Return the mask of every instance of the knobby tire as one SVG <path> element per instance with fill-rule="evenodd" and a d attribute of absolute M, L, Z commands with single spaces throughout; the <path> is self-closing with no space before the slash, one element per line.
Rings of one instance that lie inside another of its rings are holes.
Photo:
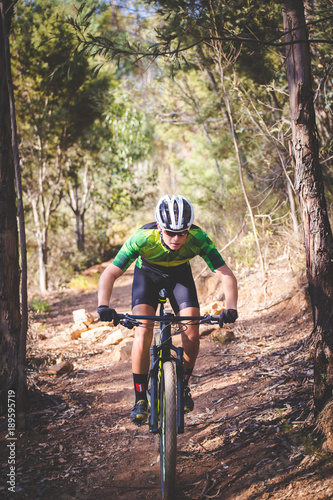
<path fill-rule="evenodd" d="M 159 455 L 160 452 L 160 436 L 159 434 L 155 434 L 154 439 L 155 450 L 156 450 Z M 157 345 L 161 343 L 161 332 L 159 329 L 158 331 L 154 333 L 154 345 Z M 160 399 L 159 397 L 158 404 L 158 414 L 159 412 L 160 403 Z M 158 379 L 158 386 L 160 389 L 160 379 Z"/>
<path fill-rule="evenodd" d="M 177 410 L 176 393 L 177 395 L 175 365 L 170 361 L 163 362 L 160 390 L 160 464 L 161 484 L 162 500 L 174 500 L 176 469 L 177 441 Z"/>

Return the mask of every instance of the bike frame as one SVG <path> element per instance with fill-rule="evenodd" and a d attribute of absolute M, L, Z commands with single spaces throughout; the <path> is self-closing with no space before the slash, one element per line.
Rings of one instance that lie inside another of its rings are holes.
<path fill-rule="evenodd" d="M 219 315 L 193 316 L 177 316 L 172 313 L 167 312 L 164 308 L 167 296 L 165 290 L 161 290 L 159 298 L 160 305 L 159 316 L 151 316 L 123 314 L 118 314 L 121 323 L 128 326 L 127 322 L 131 323 L 132 327 L 140 325 L 140 320 L 146 320 L 159 323 L 160 340 L 159 344 L 152 345 L 150 350 L 151 358 L 150 372 L 151 410 L 149 424 L 149 432 L 157 435 L 160 431 L 158 424 L 159 418 L 159 413 L 158 402 L 159 398 L 158 389 L 158 384 L 161 378 L 161 373 L 163 362 L 170 361 L 176 364 L 177 386 L 177 429 L 179 434 L 184 432 L 184 415 L 183 402 L 184 396 L 183 392 L 184 388 L 183 377 L 183 348 L 174 346 L 172 340 L 171 325 L 183 322 L 184 321 L 196 323 L 217 323 L 219 319 Z"/>
<path fill-rule="evenodd" d="M 156 345 L 152 345 L 150 350 L 151 356 L 150 378 L 151 382 L 150 388 L 151 390 L 151 410 L 149 424 L 149 431 L 154 434 L 160 433 L 158 425 L 159 418 L 158 399 L 159 401 L 158 384 L 161 378 L 161 374 L 163 363 L 167 361 L 171 361 L 175 363 L 176 367 L 177 383 L 177 428 L 179 434 L 184 432 L 183 388 L 183 347 L 176 347 L 172 344 L 171 323 L 175 315 L 165 312 L 164 307 L 164 302 L 160 302 L 160 317 L 164 318 L 160 323 L 160 343 Z M 171 356 L 174 352 L 176 356 Z"/>
<path fill-rule="evenodd" d="M 151 406 L 150 410 L 149 429 L 151 434 L 160 435 L 158 439 L 160 456 L 161 491 L 163 500 L 170 500 L 174 499 L 177 449 L 177 434 L 184 433 L 184 400 L 183 361 L 183 348 L 175 346 L 172 341 L 172 324 L 179 324 L 180 328 L 173 334 L 182 333 L 181 323 L 185 321 L 184 328 L 190 323 L 195 324 L 206 323 L 215 324 L 219 322 L 219 316 L 177 316 L 164 309 L 168 293 L 162 289 L 159 294 L 159 316 L 118 315 L 121 324 L 130 328 L 144 324 L 140 321 L 145 320 L 145 326 L 152 328 L 155 322 L 159 323 L 158 339 L 154 338 L 154 342 L 150 349 L 151 358 L 150 371 L 150 400 Z M 175 365 L 175 373 L 173 368 Z"/>

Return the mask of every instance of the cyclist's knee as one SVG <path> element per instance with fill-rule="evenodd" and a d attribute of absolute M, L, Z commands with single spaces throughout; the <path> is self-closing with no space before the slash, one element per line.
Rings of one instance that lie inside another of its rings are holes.
<path fill-rule="evenodd" d="M 182 338 L 182 339 L 183 346 L 191 346 L 195 347 L 199 346 L 200 342 L 199 336 L 199 332 L 194 330 L 194 331 L 187 330 L 186 333 L 183 333 Z"/>
<path fill-rule="evenodd" d="M 153 334 L 153 330 L 151 328 L 141 327 L 137 327 L 135 330 L 135 339 L 143 343 L 151 343 Z"/>
<path fill-rule="evenodd" d="M 199 329 L 198 325 L 188 325 L 188 328 L 183 333 L 183 338 L 186 339 L 191 342 L 195 342 L 198 343 L 199 341 Z"/>

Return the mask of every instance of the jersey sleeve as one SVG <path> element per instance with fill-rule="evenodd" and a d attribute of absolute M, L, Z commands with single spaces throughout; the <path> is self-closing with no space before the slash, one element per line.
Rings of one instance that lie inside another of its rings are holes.
<path fill-rule="evenodd" d="M 214 244 L 211 240 L 206 233 L 202 232 L 202 236 L 203 240 L 200 253 L 198 254 L 201 256 L 212 271 L 226 264 L 223 258 L 216 248 Z"/>
<path fill-rule="evenodd" d="M 139 229 L 132 234 L 130 238 L 127 239 L 117 254 L 115 258 L 112 263 L 119 268 L 125 272 L 132 263 L 139 257 L 140 253 L 140 248 L 145 244 L 145 238 L 143 232 Z"/>

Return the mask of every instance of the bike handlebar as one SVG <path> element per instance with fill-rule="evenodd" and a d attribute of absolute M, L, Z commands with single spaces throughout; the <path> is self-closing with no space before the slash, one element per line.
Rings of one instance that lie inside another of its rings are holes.
<path fill-rule="evenodd" d="M 129 327 L 129 325 L 134 326 L 140 325 L 140 320 L 147 320 L 153 322 L 162 323 L 166 322 L 176 324 L 185 321 L 197 322 L 199 324 L 219 324 L 219 315 L 190 316 L 177 316 L 171 313 L 163 316 L 132 315 L 130 314 L 118 314 L 121 325 Z"/>

